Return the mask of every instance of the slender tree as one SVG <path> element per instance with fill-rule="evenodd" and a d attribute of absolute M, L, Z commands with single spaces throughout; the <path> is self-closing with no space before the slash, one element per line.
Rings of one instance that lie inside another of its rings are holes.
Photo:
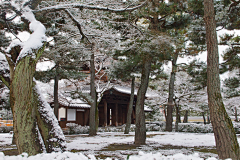
<path fill-rule="evenodd" d="M 204 18 L 206 29 L 207 50 L 208 54 L 207 55 L 207 81 L 208 103 L 210 111 L 211 120 L 215 137 L 217 151 L 220 159 L 224 159 L 231 158 L 236 160 L 240 159 L 240 155 L 239 144 L 238 144 L 235 132 L 233 128 L 232 122 L 226 111 L 223 103 L 221 94 L 220 89 L 219 66 L 218 44 L 217 40 L 216 27 L 215 17 L 214 6 L 213 0 L 204 0 Z"/>
<path fill-rule="evenodd" d="M 90 128 L 89 133 L 90 136 L 95 136 L 97 131 L 96 130 L 96 120 L 95 116 L 96 112 L 95 109 L 96 111 L 96 104 L 97 106 L 96 101 L 97 101 L 96 96 L 95 79 L 95 72 L 94 57 L 95 59 L 94 54 L 91 55 L 90 66 L 91 79 L 90 84 L 90 91 L 91 97 L 93 101 L 91 104 L 89 122 L 90 122 L 89 124 Z"/>
<path fill-rule="evenodd" d="M 132 77 L 131 86 L 131 92 L 130 99 L 128 107 L 127 116 L 127 120 L 125 129 L 124 134 L 129 134 L 131 124 L 132 116 L 131 118 L 133 109 L 134 95 L 135 79 L 135 77 Z"/>

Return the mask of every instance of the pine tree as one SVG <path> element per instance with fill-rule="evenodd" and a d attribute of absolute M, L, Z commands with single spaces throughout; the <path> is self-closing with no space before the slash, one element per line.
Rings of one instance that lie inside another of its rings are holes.
<path fill-rule="evenodd" d="M 152 65 L 156 67 L 156 66 L 160 67 L 164 59 L 168 56 L 167 54 L 168 52 L 172 52 L 171 39 L 163 35 L 158 35 L 160 36 L 153 35 L 155 36 L 145 34 L 145 37 L 143 37 L 139 39 L 133 40 L 128 43 L 128 45 L 123 48 L 123 54 L 128 56 L 129 58 L 127 63 L 128 67 L 130 65 L 134 66 L 131 68 L 135 69 L 138 68 L 138 69 L 134 71 L 139 71 L 141 74 L 141 82 L 138 91 L 137 95 L 136 110 L 136 121 L 135 140 L 135 144 L 140 145 L 145 144 L 146 138 L 145 113 L 144 115 L 144 103 L 146 91 L 148 87 L 148 83 L 150 74 L 152 69 Z"/>
<path fill-rule="evenodd" d="M 81 72 L 83 64 L 83 61 L 80 59 L 83 59 L 83 55 L 81 53 L 82 49 L 75 43 L 68 37 L 66 32 L 64 36 L 58 35 L 60 31 L 59 31 L 54 35 L 50 35 L 54 36 L 53 41 L 50 41 L 54 44 L 48 44 L 48 50 L 45 50 L 45 51 L 42 56 L 41 61 L 48 61 L 54 64 L 52 68 L 45 71 L 37 71 L 35 74 L 35 78 L 44 82 L 50 82 L 50 80 L 54 80 L 54 113 L 57 118 L 58 118 L 58 111 L 59 107 L 58 100 L 58 86 L 59 80 L 63 79 L 74 80 L 79 80 L 84 78 L 84 74 Z"/>
<path fill-rule="evenodd" d="M 207 49 L 208 53 L 207 60 L 207 79 L 208 99 L 208 103 L 210 110 L 211 120 L 215 137 L 217 151 L 220 159 L 232 158 L 237 160 L 240 156 L 239 157 L 240 152 L 239 147 L 234 129 L 231 120 L 227 114 L 223 103 L 221 94 L 220 89 L 219 66 L 218 45 L 217 41 L 216 28 L 214 5 L 213 0 L 204 0 L 204 18 L 206 26 L 206 31 Z"/>

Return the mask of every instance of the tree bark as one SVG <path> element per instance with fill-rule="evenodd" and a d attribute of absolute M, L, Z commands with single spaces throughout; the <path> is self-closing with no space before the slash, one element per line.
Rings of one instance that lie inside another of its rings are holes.
<path fill-rule="evenodd" d="M 37 87 L 35 86 L 33 89 L 34 94 L 34 98 L 38 105 L 37 106 L 37 111 L 36 116 L 37 120 L 37 124 L 40 134 L 39 136 L 42 138 L 44 147 L 45 147 L 47 153 L 50 153 L 54 151 L 57 152 L 66 150 L 66 146 L 65 137 L 62 131 L 62 130 L 58 124 L 58 121 L 53 112 L 48 112 L 52 110 L 52 109 L 48 103 L 43 100 Z"/>
<path fill-rule="evenodd" d="M 171 132 L 172 130 L 172 128 L 173 116 L 172 116 L 174 104 L 173 102 L 174 100 L 173 101 L 174 91 L 174 87 L 175 77 L 177 70 L 177 66 L 176 62 L 177 62 L 178 55 L 176 52 L 173 57 L 172 64 L 172 69 L 169 85 L 169 92 L 167 108 L 166 126 L 166 129 L 164 130 Z"/>
<path fill-rule="evenodd" d="M 58 64 L 56 67 L 56 74 L 54 78 L 54 113 L 58 121 L 58 113 L 59 109 L 58 94 L 58 85 L 59 81 L 58 68 Z"/>
<path fill-rule="evenodd" d="M 16 144 L 18 149 L 19 154 L 25 152 L 30 155 L 34 155 L 42 152 L 42 146 L 39 139 L 38 135 L 38 131 L 36 125 L 37 102 L 34 101 L 33 92 L 32 88 L 34 87 L 33 80 L 33 76 L 35 69 L 35 64 L 30 57 L 26 57 L 19 61 L 14 72 L 14 77 L 11 84 L 12 93 L 14 98 L 13 112 L 14 112 L 13 116 L 14 122 L 14 132 L 16 140 Z"/>
<path fill-rule="evenodd" d="M 235 107 L 235 122 L 239 122 L 238 118 L 237 107 Z"/>
<path fill-rule="evenodd" d="M 151 66 L 151 59 L 152 58 L 149 57 L 145 58 L 142 70 L 141 83 L 137 94 L 136 111 L 136 121 L 135 138 L 135 144 L 138 145 L 144 145 L 146 140 L 146 129 L 145 120 L 144 105 L 145 95 L 147 90 L 149 79 L 150 72 Z"/>
<path fill-rule="evenodd" d="M 232 158 L 234 160 L 240 160 L 240 153 L 239 146 L 233 126 L 232 122 L 226 111 L 223 103 L 221 94 L 220 89 L 219 66 L 218 44 L 217 40 L 216 27 L 215 17 L 214 6 L 213 0 L 204 0 L 204 17 L 206 29 L 207 51 L 207 81 L 208 103 L 210 111 L 210 116 L 213 128 L 213 131 L 215 136 L 216 146 L 219 158 L 222 159 Z"/>
<path fill-rule="evenodd" d="M 95 136 L 96 134 L 96 121 L 95 123 L 96 117 L 95 118 L 96 112 L 95 114 L 96 110 L 96 97 L 95 80 L 95 71 L 94 58 L 94 54 L 91 55 L 90 66 L 91 78 L 90 82 L 91 96 L 91 97 L 93 101 L 91 104 L 89 121 L 90 123 L 89 122 L 90 127 L 89 134 L 91 136 Z"/>
<path fill-rule="evenodd" d="M 131 117 L 133 108 L 134 94 L 135 79 L 135 77 L 133 77 L 132 80 L 131 89 L 131 93 L 129 105 L 127 115 L 127 120 L 124 134 L 129 134 L 129 132 L 131 124 Z"/>
<path fill-rule="evenodd" d="M 175 132 L 178 132 L 178 123 L 181 123 L 180 115 L 179 106 L 178 104 L 175 104 L 176 108 L 176 115 L 175 128 Z"/>
<path fill-rule="evenodd" d="M 206 124 L 206 120 L 204 112 L 202 112 L 202 113 L 204 124 Z"/>
<path fill-rule="evenodd" d="M 44 47 L 38 50 L 37 59 L 34 59 L 28 56 L 21 59 L 16 65 L 15 70 L 11 69 L 10 71 L 10 102 L 13 113 L 13 122 L 14 134 L 16 145 L 18 149 L 19 154 L 25 152 L 29 155 L 34 155 L 42 152 L 46 149 L 47 152 L 56 151 L 64 151 L 66 147 L 65 144 L 65 138 L 53 112 L 48 103 L 43 101 L 39 91 L 38 92 L 36 88 L 36 84 L 33 80 L 33 76 L 35 71 L 36 65 L 37 60 L 43 51 Z M 9 63 L 10 69 L 13 64 Z"/>
<path fill-rule="evenodd" d="M 183 123 L 188 123 L 188 110 L 186 110 L 185 113 Z"/>

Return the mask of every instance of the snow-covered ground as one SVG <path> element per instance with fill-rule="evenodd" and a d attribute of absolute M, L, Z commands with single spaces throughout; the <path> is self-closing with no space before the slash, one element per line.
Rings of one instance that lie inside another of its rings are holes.
<path fill-rule="evenodd" d="M 214 135 L 210 133 L 210 134 L 183 133 L 171 132 L 147 132 L 147 138 L 146 145 L 140 146 L 136 146 L 133 144 L 134 138 L 134 133 L 132 132 L 128 135 L 124 135 L 123 133 L 115 132 L 110 132 L 106 133 L 98 133 L 98 135 L 94 137 L 90 137 L 86 134 L 78 135 L 66 135 L 67 145 L 67 152 L 61 153 L 54 153 L 48 154 L 44 153 L 29 157 L 25 154 L 20 155 L 16 156 L 5 156 L 2 151 L 7 148 L 15 148 L 15 146 L 11 146 L 12 134 L 0 134 L 0 160 L 13 160 L 17 159 L 22 160 L 28 159 L 26 160 L 42 160 L 55 159 L 59 160 L 66 159 L 64 160 L 99 159 L 112 159 L 113 157 L 116 159 L 127 159 L 128 155 L 130 160 L 148 160 L 146 159 L 153 160 L 153 159 L 160 160 L 201 160 L 205 159 L 210 160 L 217 160 L 217 155 L 215 152 L 215 144 Z M 240 143 L 240 138 L 238 138 L 238 139 Z"/>

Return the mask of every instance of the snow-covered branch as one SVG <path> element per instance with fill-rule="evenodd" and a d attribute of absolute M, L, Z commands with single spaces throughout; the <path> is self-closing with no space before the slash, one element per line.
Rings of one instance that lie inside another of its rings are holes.
<path fill-rule="evenodd" d="M 87 36 L 83 33 L 82 28 L 80 23 L 72 14 L 68 9 L 63 10 L 68 14 L 71 19 L 76 25 L 77 26 L 80 33 L 82 37 L 82 39 L 86 38 L 89 43 L 91 43 Z"/>
<path fill-rule="evenodd" d="M 97 10 L 113 12 L 117 13 L 126 12 L 131 12 L 144 6 L 147 4 L 147 0 L 141 4 L 131 8 L 129 8 L 129 6 L 125 8 L 116 9 L 112 8 L 96 6 L 92 5 L 81 4 L 77 3 L 67 4 L 62 4 L 49 7 L 45 7 L 37 10 L 34 10 L 34 12 L 41 12 L 48 11 L 46 12 L 53 11 L 59 11 L 64 10 L 68 8 L 78 8 L 82 9 Z"/>

